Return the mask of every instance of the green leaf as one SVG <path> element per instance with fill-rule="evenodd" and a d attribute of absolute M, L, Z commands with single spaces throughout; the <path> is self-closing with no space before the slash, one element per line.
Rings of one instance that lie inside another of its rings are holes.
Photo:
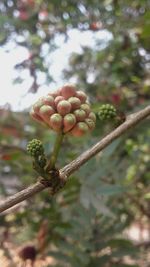
<path fill-rule="evenodd" d="M 129 188 L 119 185 L 101 185 L 100 187 L 96 189 L 96 193 L 102 195 L 116 195 L 121 194 L 127 191 L 128 189 Z"/>

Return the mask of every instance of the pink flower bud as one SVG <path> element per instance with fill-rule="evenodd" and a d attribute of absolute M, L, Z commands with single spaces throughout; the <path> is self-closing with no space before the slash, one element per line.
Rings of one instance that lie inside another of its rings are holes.
<path fill-rule="evenodd" d="M 76 97 L 70 97 L 68 100 L 68 101 L 71 105 L 72 108 L 70 109 L 74 110 L 80 108 L 81 103 L 80 99 L 79 99 Z"/>
<path fill-rule="evenodd" d="M 42 118 L 37 114 L 35 112 L 33 109 L 34 108 L 31 108 L 30 115 L 34 120 L 39 122 L 43 122 Z"/>
<path fill-rule="evenodd" d="M 60 88 L 56 91 L 58 92 L 58 96 L 61 96 L 61 89 L 63 88 Z"/>
<path fill-rule="evenodd" d="M 96 116 L 94 112 L 90 112 L 88 116 L 88 118 L 92 119 L 95 123 L 96 121 Z"/>
<path fill-rule="evenodd" d="M 63 125 L 63 119 L 61 115 L 57 113 L 53 114 L 50 118 L 50 126 L 54 129 L 52 130 L 59 131 L 62 129 Z"/>
<path fill-rule="evenodd" d="M 87 114 L 88 116 L 91 111 L 89 104 L 85 103 L 81 105 L 81 109 L 85 111 L 86 112 L 86 116 Z"/>
<path fill-rule="evenodd" d="M 44 121 L 49 122 L 49 117 L 56 112 L 54 110 L 51 106 L 45 105 L 44 105 L 40 108 L 39 113 L 39 114 L 43 119 Z"/>
<path fill-rule="evenodd" d="M 81 103 L 85 103 L 87 98 L 86 94 L 82 91 L 77 91 L 76 93 L 76 97 L 80 99 Z"/>
<path fill-rule="evenodd" d="M 95 122 L 91 119 L 87 118 L 86 120 L 85 118 L 85 121 L 91 131 L 92 130 L 95 128 Z"/>
<path fill-rule="evenodd" d="M 57 91 L 53 91 L 55 92 L 48 93 L 48 95 L 54 97 L 52 98 L 56 98 L 59 94 L 59 92 Z"/>
<path fill-rule="evenodd" d="M 77 121 L 84 121 L 86 117 L 86 115 L 85 111 L 81 109 L 78 109 L 74 111 L 74 115 L 75 115 Z"/>
<path fill-rule="evenodd" d="M 60 91 L 61 95 L 66 99 L 67 99 L 71 97 L 75 96 L 76 90 L 76 88 L 74 86 L 70 85 L 66 85 L 62 87 Z"/>
<path fill-rule="evenodd" d="M 64 116 L 64 123 L 63 121 L 64 127 L 64 132 L 68 132 L 69 131 L 73 128 L 76 123 L 76 119 L 75 115 L 74 115 L 71 113 L 70 113 Z"/>
<path fill-rule="evenodd" d="M 89 129 L 86 123 L 82 122 L 78 122 L 75 126 L 71 131 L 71 134 L 76 137 L 80 137 L 87 133 L 89 130 Z"/>
<path fill-rule="evenodd" d="M 43 104 L 43 97 L 39 99 L 33 106 L 33 110 L 37 113 L 38 113 L 40 108 Z"/>
<path fill-rule="evenodd" d="M 65 100 L 63 96 L 57 96 L 54 101 L 56 106 L 57 106 L 60 101 Z"/>
<path fill-rule="evenodd" d="M 58 113 L 64 116 L 65 115 L 71 111 L 71 105 L 68 101 L 64 100 L 63 100 L 59 102 L 57 106 L 57 109 Z"/>
<path fill-rule="evenodd" d="M 43 100 L 44 105 L 48 105 L 54 108 L 55 108 L 54 98 L 55 97 L 48 95 L 44 97 Z"/>

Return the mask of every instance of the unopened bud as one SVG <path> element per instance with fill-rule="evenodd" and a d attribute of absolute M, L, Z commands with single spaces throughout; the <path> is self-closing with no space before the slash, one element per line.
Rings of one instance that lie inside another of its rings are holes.
<path fill-rule="evenodd" d="M 86 120 L 85 118 L 85 121 L 91 131 L 92 130 L 95 128 L 95 122 L 91 119 L 87 118 Z"/>
<path fill-rule="evenodd" d="M 63 115 L 63 116 L 67 114 L 71 111 L 71 105 L 68 101 L 64 100 L 63 100 L 59 102 L 57 106 L 57 110 L 59 114 Z"/>
<path fill-rule="evenodd" d="M 70 103 L 72 108 L 70 109 L 74 110 L 80 108 L 81 104 L 81 102 L 79 98 L 75 97 L 70 97 L 68 100 L 69 104 Z"/>
<path fill-rule="evenodd" d="M 55 107 L 54 98 L 53 96 L 48 95 L 43 98 L 43 103 L 46 105 L 48 105 L 54 108 Z"/>
<path fill-rule="evenodd" d="M 42 117 L 47 115 L 48 116 L 52 116 L 50 115 L 54 114 L 55 111 L 54 110 L 51 106 L 45 105 L 44 105 L 40 108 L 39 113 Z"/>
<path fill-rule="evenodd" d="M 61 115 L 57 113 L 53 114 L 50 118 L 50 126 L 54 129 L 52 130 L 58 131 L 62 129 L 63 123 L 63 119 Z"/>
<path fill-rule="evenodd" d="M 36 121 L 41 122 L 43 122 L 42 118 L 37 114 L 35 112 L 33 109 L 33 107 L 30 112 L 30 116 Z"/>
<path fill-rule="evenodd" d="M 115 118 L 117 114 L 117 110 L 116 109 L 113 105 L 109 104 L 104 104 L 99 108 L 98 115 L 99 119 L 102 120 L 109 120 Z"/>
<path fill-rule="evenodd" d="M 86 123 L 82 122 L 78 122 L 75 126 L 71 131 L 71 134 L 76 137 L 80 137 L 87 133 L 89 130 L 89 129 Z"/>
<path fill-rule="evenodd" d="M 88 118 L 92 119 L 95 123 L 96 121 L 96 116 L 94 112 L 90 112 L 88 116 Z"/>
<path fill-rule="evenodd" d="M 74 111 L 74 116 L 75 114 L 76 119 L 78 122 L 83 121 L 85 120 L 86 116 L 86 115 L 85 111 L 81 109 L 78 109 Z"/>
<path fill-rule="evenodd" d="M 76 97 L 80 99 L 81 103 L 85 103 L 87 98 L 86 94 L 82 91 L 77 91 L 76 93 Z"/>
<path fill-rule="evenodd" d="M 56 106 L 57 106 L 60 101 L 65 100 L 63 96 L 57 96 L 54 101 Z"/>
<path fill-rule="evenodd" d="M 70 98 L 71 97 L 75 96 L 76 92 L 76 88 L 74 86 L 70 85 L 66 85 L 62 87 L 60 91 L 61 95 L 66 99 Z"/>
<path fill-rule="evenodd" d="M 39 112 L 39 110 L 43 104 L 43 98 L 40 98 L 33 106 L 34 111 L 37 113 Z"/>
<path fill-rule="evenodd" d="M 86 112 L 86 116 L 87 114 L 88 116 L 91 111 L 90 106 L 86 103 L 85 103 L 81 105 L 81 109 L 85 111 Z"/>
<path fill-rule="evenodd" d="M 39 113 L 39 114 L 43 119 L 43 120 L 49 123 L 49 117 L 53 114 L 54 114 L 55 111 L 54 110 L 51 106 L 45 105 L 44 105 L 40 108 Z"/>
<path fill-rule="evenodd" d="M 51 96 L 55 99 L 59 94 L 59 92 L 57 91 L 55 91 L 47 94 L 50 96 Z"/>
<path fill-rule="evenodd" d="M 68 132 L 69 131 L 73 128 L 76 123 L 76 119 L 75 115 L 74 115 L 70 113 L 64 116 L 64 132 Z"/>
<path fill-rule="evenodd" d="M 37 139 L 34 139 L 30 141 L 27 146 L 27 151 L 31 156 L 36 157 L 37 157 L 44 154 L 44 149 L 41 141 Z"/>
<path fill-rule="evenodd" d="M 19 256 L 23 261 L 30 260 L 33 262 L 35 261 L 37 254 L 38 253 L 36 248 L 34 246 L 30 245 L 23 247 L 19 252 Z"/>

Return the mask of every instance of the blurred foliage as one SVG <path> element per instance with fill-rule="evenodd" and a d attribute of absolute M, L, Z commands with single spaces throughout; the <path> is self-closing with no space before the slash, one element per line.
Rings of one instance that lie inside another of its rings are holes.
<path fill-rule="evenodd" d="M 53 256 L 57 262 L 53 266 L 83 267 L 112 266 L 148 267 L 147 252 L 146 247 L 135 244 L 129 240 L 125 234 L 125 230 L 132 225 L 137 224 L 143 227 L 147 226 L 150 217 L 149 200 L 150 158 L 150 139 L 149 118 L 128 132 L 110 145 L 103 153 L 98 155 L 88 162 L 70 178 L 65 188 L 53 198 L 45 191 L 26 201 L 16 208 L 0 217 L 1 231 L 1 236 L 19 246 L 33 240 L 42 253 Z M 93 35 L 104 30 L 111 35 L 110 40 L 98 40 L 94 48 L 83 46 L 81 54 L 73 53 L 70 58 L 68 66 L 64 71 L 64 80 L 74 79 L 78 87 L 88 92 L 93 106 L 93 110 L 97 110 L 100 104 L 108 102 L 115 105 L 120 112 L 130 113 L 139 110 L 150 103 L 150 79 L 148 75 L 149 61 L 150 56 L 149 52 L 150 20 L 149 1 L 143 0 L 130 1 L 106 0 L 101 1 L 95 0 L 72 1 L 13 0 L 0 1 L 0 44 L 5 48 L 10 41 L 20 46 L 27 48 L 29 52 L 29 58 L 16 66 L 18 70 L 18 82 L 22 82 L 19 77 L 22 70 L 27 69 L 33 78 L 33 83 L 30 90 L 35 93 L 39 87 L 37 79 L 40 72 L 45 74 L 45 82 L 49 83 L 52 79 L 47 62 L 47 55 L 54 51 L 56 47 L 54 40 L 57 35 L 62 35 L 68 38 L 68 30 L 90 31 Z M 26 151 L 26 144 L 33 138 L 42 139 L 48 157 L 51 153 L 55 137 L 53 133 L 30 120 L 28 112 L 12 112 L 8 109 L 2 108 L 0 112 L 1 121 L 0 142 L 0 185 L 1 198 L 18 191 L 36 181 L 36 175 L 33 170 L 31 160 Z M 113 126 L 97 120 L 97 125 L 92 135 L 82 139 L 66 137 L 61 150 L 57 167 L 63 166 L 72 160 L 83 151 L 95 143 L 103 136 L 111 130 Z M 45 243 L 44 248 L 40 248 L 41 238 L 38 234 L 42 224 L 45 220 L 49 223 L 45 232 Z M 7 228 L 7 239 L 4 234 Z"/>

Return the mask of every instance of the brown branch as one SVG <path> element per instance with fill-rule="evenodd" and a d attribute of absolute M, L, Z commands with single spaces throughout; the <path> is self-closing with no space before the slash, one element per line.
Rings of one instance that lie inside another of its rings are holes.
<path fill-rule="evenodd" d="M 101 151 L 116 139 L 123 134 L 129 129 L 133 127 L 150 115 L 150 105 L 142 110 L 127 117 L 127 120 L 113 131 L 92 147 L 86 151 L 70 163 L 60 170 L 60 176 L 63 181 L 66 181 L 69 176 L 78 169 L 86 162 L 94 156 Z M 2 202 L 0 204 L 0 212 L 4 211 L 9 208 L 21 202 L 46 188 L 47 186 L 38 182 L 37 183 L 32 185 L 25 189 L 7 198 Z"/>
<path fill-rule="evenodd" d="M 79 156 L 78 158 L 74 160 L 63 168 L 60 172 L 66 176 L 68 176 L 79 168 L 87 161 L 101 151 L 116 139 L 127 131 L 128 129 L 133 127 L 148 116 L 150 115 L 150 106 L 149 106 L 144 109 L 140 111 L 135 113 L 128 116 L 126 121 L 109 134 L 97 143 L 92 147 Z"/>
<path fill-rule="evenodd" d="M 0 212 L 1 212 L 21 202 L 27 199 L 37 193 L 41 191 L 45 188 L 44 185 L 39 182 L 38 182 L 34 184 L 23 190 L 22 190 L 19 192 L 7 198 L 7 199 L 0 203 Z"/>

